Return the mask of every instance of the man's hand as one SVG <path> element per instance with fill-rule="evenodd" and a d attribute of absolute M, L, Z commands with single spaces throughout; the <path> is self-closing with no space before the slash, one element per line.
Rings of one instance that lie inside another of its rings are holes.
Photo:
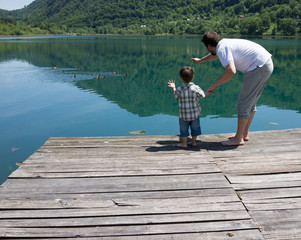
<path fill-rule="evenodd" d="M 197 64 L 200 63 L 201 59 L 199 58 L 191 58 L 191 59 L 193 62 L 193 64 Z"/>
<path fill-rule="evenodd" d="M 208 89 L 206 93 L 205 94 L 206 98 L 207 97 L 213 94 L 215 91 L 217 87 L 213 85 L 211 85 Z"/>

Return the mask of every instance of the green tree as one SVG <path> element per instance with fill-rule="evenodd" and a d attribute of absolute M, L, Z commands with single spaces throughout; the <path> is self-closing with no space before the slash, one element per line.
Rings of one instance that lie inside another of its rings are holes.
<path fill-rule="evenodd" d="M 290 36 L 295 35 L 295 34 L 297 30 L 298 22 L 296 20 L 289 18 L 279 19 L 278 30 L 281 32 L 285 35 L 289 35 Z"/>
<path fill-rule="evenodd" d="M 257 17 L 253 17 L 244 19 L 243 20 L 242 22 L 241 20 L 240 29 L 241 34 L 246 35 L 258 35 L 263 33 L 264 29 L 263 22 L 261 18 Z"/>

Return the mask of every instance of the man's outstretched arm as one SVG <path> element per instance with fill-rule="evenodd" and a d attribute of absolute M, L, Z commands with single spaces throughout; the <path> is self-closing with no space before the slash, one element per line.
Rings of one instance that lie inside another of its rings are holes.
<path fill-rule="evenodd" d="M 218 56 L 216 55 L 212 55 L 211 53 L 201 58 L 191 58 L 191 59 L 193 62 L 193 64 L 196 64 L 209 61 L 212 61 L 218 58 Z"/>
<path fill-rule="evenodd" d="M 230 64 L 226 66 L 225 70 L 221 77 L 216 80 L 208 89 L 206 93 L 206 97 L 214 93 L 217 87 L 227 82 L 232 79 L 232 78 L 236 73 L 236 68 L 233 61 Z"/>

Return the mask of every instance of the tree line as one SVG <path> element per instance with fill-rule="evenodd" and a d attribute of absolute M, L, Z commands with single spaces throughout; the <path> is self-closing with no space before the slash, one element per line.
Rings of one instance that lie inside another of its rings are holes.
<path fill-rule="evenodd" d="M 159 34 L 201 34 L 207 31 L 214 30 L 222 34 L 257 35 L 272 35 L 299 36 L 301 32 L 301 1 L 293 0 L 203 0 L 89 0 L 35 0 L 32 4 L 20 10 L 8 11 L 0 10 L 0 35 L 46 34 L 144 34 L 148 35 Z"/>

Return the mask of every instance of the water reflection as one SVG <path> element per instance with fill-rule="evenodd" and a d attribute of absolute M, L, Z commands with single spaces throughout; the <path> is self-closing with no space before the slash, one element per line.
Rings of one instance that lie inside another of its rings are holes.
<path fill-rule="evenodd" d="M 175 79 L 177 84 L 181 84 L 177 73 L 182 66 L 191 65 L 190 57 L 197 56 L 202 56 L 207 53 L 199 38 L 195 37 L 113 37 L 109 38 L 41 39 L 37 40 L 10 40 L 2 41 L 0 45 L 0 61 L 5 62 L 14 59 L 20 59 L 51 72 L 52 77 L 50 81 L 60 81 L 71 82 L 79 88 L 97 93 L 129 112 L 142 116 L 151 116 L 162 113 L 172 115 L 178 115 L 177 104 L 170 93 L 166 83 L 169 79 Z M 284 109 L 296 110 L 301 114 L 301 82 L 300 55 L 301 45 L 299 39 L 254 39 L 272 53 L 275 67 L 274 72 L 258 104 Z M 202 101 L 203 116 L 212 115 L 219 117 L 233 117 L 236 113 L 236 100 L 240 90 L 242 74 L 238 75 L 228 83 L 219 88 L 214 95 Z M 195 82 L 205 90 L 224 71 L 219 61 L 200 64 L 195 66 L 196 71 Z"/>
<path fill-rule="evenodd" d="M 135 130 L 146 130 L 148 135 L 178 134 L 178 107 L 167 84 L 168 79 L 174 79 L 180 84 L 178 73 L 180 68 L 185 65 L 191 65 L 190 57 L 202 56 L 207 53 L 199 37 L 148 37 L 144 37 L 54 38 L 0 40 L 0 47 L 0 170 L 0 185 L 16 167 L 16 162 L 24 161 L 42 145 L 48 137 L 97 136 L 117 136 L 126 135 Z M 253 130 L 267 130 L 285 128 L 300 127 L 300 115 L 293 111 L 301 112 L 300 49 L 300 41 L 293 39 L 255 39 L 273 54 L 275 70 L 259 102 L 261 106 L 253 125 Z M 234 79 L 219 88 L 215 94 L 202 101 L 203 114 L 201 119 L 203 134 L 233 132 L 236 128 L 236 100 L 240 90 L 242 74 L 238 74 Z M 206 90 L 224 70 L 218 61 L 195 65 L 196 73 L 195 82 Z M 281 123 L 278 125 L 270 125 L 269 122 Z M 289 110 L 280 111 L 275 108 Z"/>

